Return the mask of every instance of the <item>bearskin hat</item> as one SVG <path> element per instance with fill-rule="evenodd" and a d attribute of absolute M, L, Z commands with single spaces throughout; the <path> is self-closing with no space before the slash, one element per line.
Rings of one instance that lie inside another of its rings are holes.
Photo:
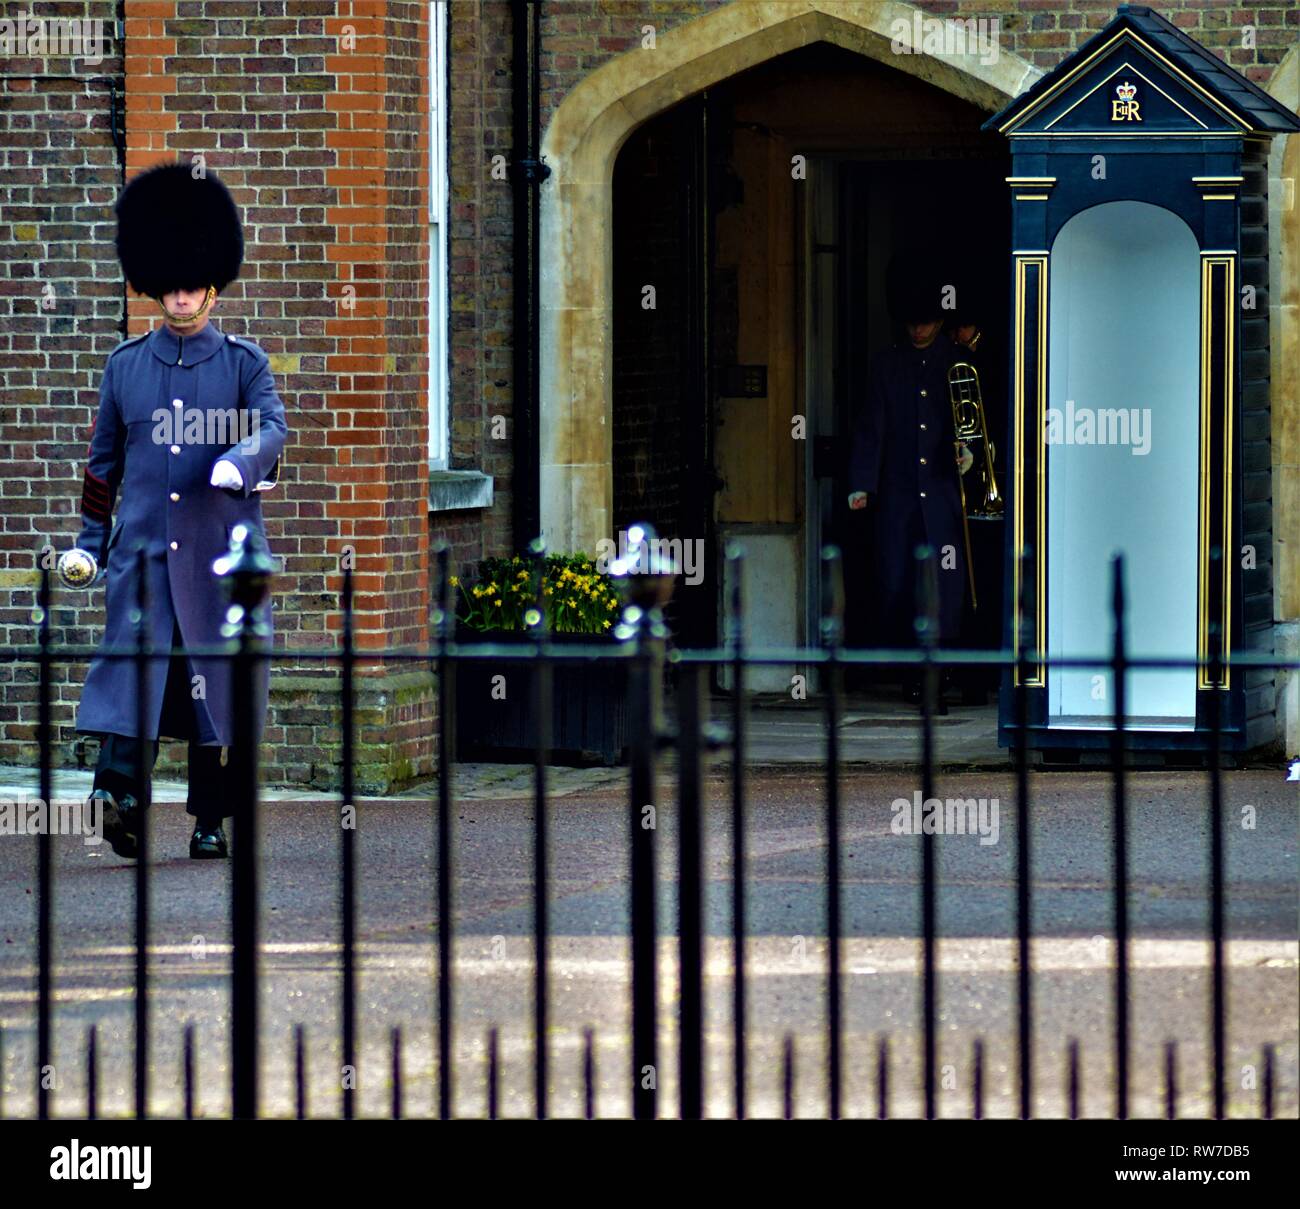
<path fill-rule="evenodd" d="M 892 319 L 898 323 L 918 323 L 929 322 L 948 317 L 943 308 L 943 284 L 946 279 L 933 254 L 922 248 L 911 246 L 896 250 L 891 257 L 886 272 L 886 299 Z"/>
<path fill-rule="evenodd" d="M 243 260 L 244 240 L 238 209 L 225 186 L 212 173 L 196 177 L 188 165 L 177 163 L 154 167 L 131 179 L 116 204 L 118 224 L 116 247 L 127 280 L 136 292 L 156 299 L 176 289 L 200 289 L 213 286 L 220 292 L 237 277 Z"/>
<path fill-rule="evenodd" d="M 928 323 L 944 318 L 942 286 L 940 275 L 930 266 L 921 264 L 912 266 L 903 273 L 898 283 L 894 301 L 895 319 L 905 323 Z"/>

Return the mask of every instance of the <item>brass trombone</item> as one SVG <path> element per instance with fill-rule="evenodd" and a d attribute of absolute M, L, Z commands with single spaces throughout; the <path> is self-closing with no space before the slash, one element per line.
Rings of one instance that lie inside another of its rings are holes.
<path fill-rule="evenodd" d="M 953 364 L 947 373 L 958 455 L 963 444 L 970 448 L 975 460 L 981 489 L 979 501 L 968 510 L 963 475 L 958 474 L 969 583 L 973 608 L 977 606 L 975 583 L 968 520 L 999 520 L 1004 514 L 1004 501 L 997 484 L 994 468 L 995 447 L 989 438 L 978 371 L 971 363 L 962 361 Z"/>

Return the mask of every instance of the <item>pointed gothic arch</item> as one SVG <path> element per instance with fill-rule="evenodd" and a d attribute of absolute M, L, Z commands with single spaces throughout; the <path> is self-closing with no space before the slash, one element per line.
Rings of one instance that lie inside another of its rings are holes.
<path fill-rule="evenodd" d="M 1004 51 L 941 56 L 893 52 L 892 41 L 901 34 L 909 46 L 917 6 L 892 0 L 737 0 L 656 37 L 654 48 L 620 54 L 582 80 L 561 102 L 548 125 L 541 152 L 553 173 L 541 190 L 541 244 L 546 250 L 540 280 L 540 515 L 548 547 L 559 550 L 594 550 L 597 540 L 611 536 L 613 504 L 612 395 L 612 176 L 617 153 L 635 128 L 682 99 L 770 59 L 815 42 L 826 42 L 887 64 L 993 113 L 1042 74 L 1024 59 Z"/>

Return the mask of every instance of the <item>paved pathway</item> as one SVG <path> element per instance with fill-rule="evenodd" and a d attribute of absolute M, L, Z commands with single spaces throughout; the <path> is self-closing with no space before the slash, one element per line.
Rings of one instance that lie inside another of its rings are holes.
<path fill-rule="evenodd" d="M 824 1113 L 825 850 L 821 778 L 810 767 L 792 766 L 750 776 L 747 869 L 751 1111 L 780 1112 L 780 1047 L 787 1032 L 795 1038 L 797 1112 Z M 628 1111 L 627 810 L 623 769 L 574 772 L 551 803 L 551 1046 L 556 1114 L 580 1113 L 582 1030 L 594 1030 L 599 1112 Z M 1034 776 L 1036 1112 L 1060 1114 L 1066 1039 L 1082 1043 L 1085 1111 L 1108 1116 L 1111 1105 L 1111 900 L 1109 779 L 1099 773 Z M 1206 819 L 1203 776 L 1136 773 L 1131 779 L 1134 1112 L 1160 1113 L 1165 1041 L 1176 1038 L 1183 1112 L 1202 1115 L 1207 1108 Z M 486 1033 L 500 1029 L 502 1113 L 531 1111 L 531 809 L 525 770 L 477 777 L 479 797 L 462 796 L 456 814 L 456 1111 L 483 1113 Z M 877 1040 L 888 1036 L 892 1054 L 891 1113 L 917 1112 L 919 841 L 892 831 L 893 803 L 916 790 L 914 773 L 847 771 L 842 785 L 846 1112 L 875 1114 Z M 310 1112 L 331 1116 L 339 1108 L 337 833 L 333 799 L 271 794 L 263 809 L 262 885 L 264 1112 L 291 1113 L 291 1028 L 301 1022 L 308 1033 Z M 390 1112 L 392 1029 L 401 1028 L 404 1111 L 432 1112 L 434 987 L 433 801 L 413 795 L 361 804 L 358 838 L 362 1112 Z M 1277 1045 L 1277 1112 L 1297 1115 L 1296 796 L 1278 773 L 1230 773 L 1227 806 L 1231 1104 L 1236 1115 L 1257 1112 L 1260 1045 Z M 1000 800 L 997 843 L 955 834 L 939 840 L 940 1040 L 945 1115 L 969 1112 L 974 1038 L 985 1039 L 988 1113 L 1013 1111 L 1015 835 L 1010 776 L 971 771 L 940 777 L 939 794 Z M 188 818 L 165 792 L 153 820 L 152 1014 L 154 1038 L 151 1102 L 158 1113 L 179 1112 L 181 1029 L 193 1022 L 199 1039 L 199 1112 L 226 1113 L 229 865 L 184 857 Z M 84 1038 L 92 1022 L 99 1029 L 101 1109 L 124 1113 L 130 1098 L 133 865 L 71 836 L 55 840 L 56 1112 L 85 1112 Z M 33 1106 L 34 845 L 30 837 L 0 836 L 0 1003 L 5 1114 L 29 1114 Z M 708 779 L 706 886 L 710 1112 L 730 1111 L 730 782 L 717 773 Z M 663 1113 L 675 1111 L 675 786 L 665 773 L 659 821 Z"/>

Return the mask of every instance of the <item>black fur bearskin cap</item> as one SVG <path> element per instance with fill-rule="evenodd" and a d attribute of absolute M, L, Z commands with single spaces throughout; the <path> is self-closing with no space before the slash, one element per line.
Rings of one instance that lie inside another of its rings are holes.
<path fill-rule="evenodd" d="M 938 274 L 932 271 L 922 269 L 902 283 L 895 301 L 895 318 L 904 323 L 930 323 L 946 317 L 942 304 L 942 288 Z"/>
<path fill-rule="evenodd" d="M 118 221 L 116 248 L 128 282 L 137 293 L 157 299 L 174 290 L 215 287 L 219 293 L 237 277 L 243 260 L 244 242 L 239 213 L 226 187 L 211 173 L 196 178 L 188 165 L 179 163 L 157 166 L 136 176 L 125 187 L 115 207 Z"/>

